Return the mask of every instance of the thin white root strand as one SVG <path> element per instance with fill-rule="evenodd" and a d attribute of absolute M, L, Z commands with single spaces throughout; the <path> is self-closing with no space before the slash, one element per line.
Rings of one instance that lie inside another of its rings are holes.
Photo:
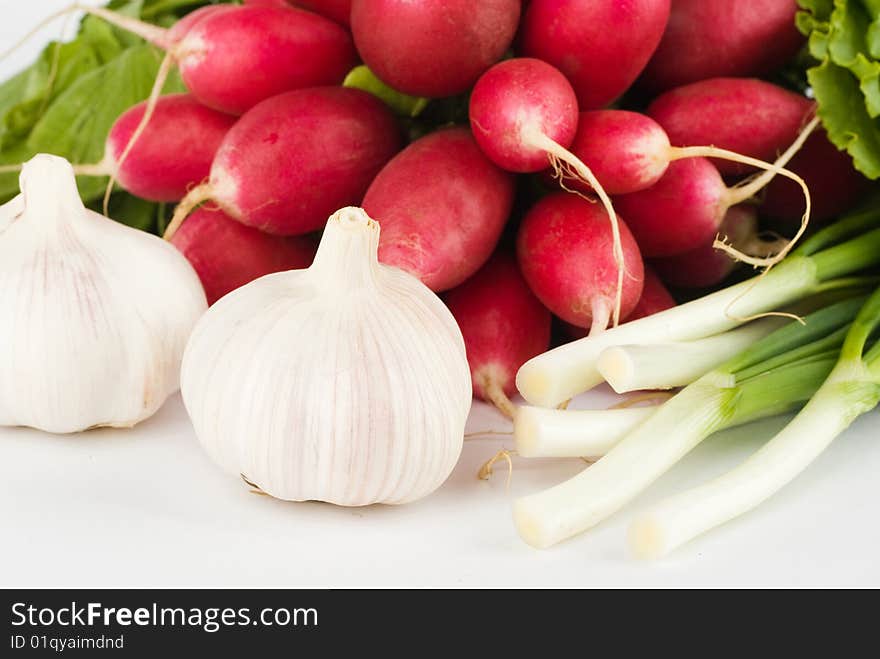
<path fill-rule="evenodd" d="M 649 345 L 625 345 L 608 348 L 601 353 L 597 362 L 599 372 L 617 393 L 651 389 L 669 389 L 688 385 L 748 347 L 785 323 L 784 319 L 766 318 L 720 334 L 689 342 L 679 342 Z"/>
<path fill-rule="evenodd" d="M 105 192 L 103 203 L 104 215 L 109 216 L 109 202 L 118 174 L 135 145 L 146 129 L 151 119 L 166 81 L 174 64 L 174 60 L 170 53 L 166 53 L 160 65 L 150 93 L 144 113 L 137 127 L 130 137 L 118 160 L 112 170 Z"/>
<path fill-rule="evenodd" d="M 522 406 L 514 423 L 514 439 L 517 453 L 523 457 L 530 458 L 599 457 L 604 455 L 630 431 L 654 413 L 658 407 L 635 407 L 623 409 L 593 410 L 563 410 Z"/>
<path fill-rule="evenodd" d="M 673 149 L 674 159 L 699 156 L 718 157 L 750 165 L 765 170 L 761 175 L 728 189 L 726 203 L 731 206 L 751 198 L 777 175 L 782 175 L 792 180 L 801 187 L 805 201 L 805 208 L 799 229 L 791 241 L 786 242 L 777 253 L 768 257 L 756 257 L 743 252 L 725 241 L 716 239 L 714 247 L 725 252 L 734 259 L 757 267 L 770 268 L 784 259 L 801 238 L 808 227 L 812 204 L 809 189 L 805 181 L 798 175 L 784 167 L 801 148 L 806 140 L 819 124 L 819 117 L 814 117 L 804 128 L 796 139 L 773 164 L 730 151 L 713 147 L 690 147 Z"/>
<path fill-rule="evenodd" d="M 539 131 L 528 135 L 531 145 L 547 152 L 550 164 L 561 180 L 561 162 L 569 167 L 564 171 L 569 171 L 574 174 L 573 178 L 580 180 L 591 187 L 595 191 L 607 214 L 611 225 L 613 241 L 613 254 L 617 270 L 617 288 L 612 318 L 612 322 L 615 327 L 620 324 L 623 286 L 626 269 L 620 232 L 619 222 L 611 200 L 598 180 L 586 164 L 565 148 Z"/>
<path fill-rule="evenodd" d="M 509 489 L 512 477 L 513 469 L 512 455 L 516 455 L 516 451 L 510 451 L 506 449 L 502 449 L 486 462 L 482 466 L 478 472 L 477 477 L 481 480 L 488 480 L 494 473 L 493 468 L 496 462 L 502 459 L 506 460 L 508 467 L 508 472 L 506 488 Z"/>
<path fill-rule="evenodd" d="M 853 402 L 835 390 L 833 381 L 830 386 L 824 385 L 802 411 L 775 437 L 739 466 L 712 481 L 669 498 L 638 516 L 629 528 L 628 541 L 634 556 L 645 559 L 659 559 L 686 542 L 754 508 L 785 486 L 807 467 L 849 424 L 857 414 L 853 414 Z"/>

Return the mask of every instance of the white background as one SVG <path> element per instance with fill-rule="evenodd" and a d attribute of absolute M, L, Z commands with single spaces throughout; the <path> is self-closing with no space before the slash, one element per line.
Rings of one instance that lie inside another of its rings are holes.
<path fill-rule="evenodd" d="M 880 422 L 875 413 L 861 419 L 792 485 L 754 512 L 686 546 L 667 559 L 653 563 L 636 562 L 627 555 L 624 532 L 634 510 L 733 467 L 783 425 L 781 418 L 720 434 L 706 442 L 628 508 L 589 533 L 546 551 L 533 550 L 520 541 L 511 522 L 510 503 L 513 498 L 551 485 L 583 468 L 581 461 L 517 461 L 508 491 L 503 464 L 488 483 L 475 478 L 479 465 L 505 443 L 499 437 L 467 441 L 459 467 L 439 491 L 422 502 L 398 508 L 343 509 L 316 503 L 285 503 L 250 493 L 245 485 L 215 468 L 200 450 L 178 396 L 173 398 L 155 417 L 130 431 L 100 430 L 76 436 L 53 436 L 26 429 L 0 429 L 0 586 L 564 586 L 880 586 Z M 0 26 L 0 44 L 9 44 L 64 1 L 5 1 Z M 44 42 L 60 32 L 58 21 L 12 57 L 0 63 L 2 80 L 30 61 Z M 491 409 L 477 405 L 468 430 L 507 429 L 507 423 Z M 578 401 L 581 407 L 606 407 L 613 399 L 604 388 Z"/>

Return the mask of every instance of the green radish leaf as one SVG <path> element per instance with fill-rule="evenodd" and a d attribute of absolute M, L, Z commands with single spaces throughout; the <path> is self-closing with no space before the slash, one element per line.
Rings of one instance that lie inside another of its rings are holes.
<path fill-rule="evenodd" d="M 399 116 L 415 118 L 426 108 L 429 102 L 428 98 L 415 97 L 404 94 L 390 87 L 382 81 L 365 65 L 360 65 L 352 70 L 346 77 L 343 83 L 345 87 L 360 89 L 372 94 L 384 102 Z"/>
<path fill-rule="evenodd" d="M 1 160 L 5 163 L 22 162 L 41 151 L 65 157 L 73 163 L 84 164 L 100 162 L 104 154 L 105 140 L 114 121 L 123 111 L 146 98 L 150 93 L 162 56 L 161 52 L 147 44 L 127 50 L 110 62 L 83 75 L 57 98 L 36 123 L 27 139 L 13 149 L 3 149 Z M 80 177 L 79 184 L 81 195 L 85 202 L 102 196 L 107 182 L 105 178 Z M 8 199 L 18 193 L 17 174 L 2 174 L 0 178 L 0 197 Z M 165 88 L 165 92 L 184 91 L 178 76 L 173 76 Z"/>

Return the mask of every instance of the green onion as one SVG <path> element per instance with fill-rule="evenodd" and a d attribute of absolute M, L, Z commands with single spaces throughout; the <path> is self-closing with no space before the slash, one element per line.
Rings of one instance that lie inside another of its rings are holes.
<path fill-rule="evenodd" d="M 880 402 L 880 341 L 865 353 L 866 344 L 880 322 L 880 288 L 862 309 L 848 332 L 838 359 L 831 373 L 800 413 L 777 435 L 742 464 L 717 479 L 668 499 L 636 519 L 630 530 L 630 542 L 635 554 L 644 557 L 659 557 L 698 535 L 754 508 L 795 478 L 839 435 L 859 416 L 875 408 Z"/>
<path fill-rule="evenodd" d="M 665 472 L 705 438 L 720 429 L 796 409 L 810 398 L 834 368 L 838 353 L 834 346 L 836 339 L 829 339 L 858 312 L 858 302 L 847 300 L 807 316 L 805 325 L 792 323 L 766 336 L 740 355 L 685 388 L 629 433 L 594 464 L 573 478 L 545 491 L 517 500 L 514 505 L 514 518 L 520 534 L 530 545 L 543 548 L 590 528 L 618 510 Z M 779 355 L 781 350 L 801 357 L 771 364 L 760 373 L 754 367 L 769 353 Z"/>

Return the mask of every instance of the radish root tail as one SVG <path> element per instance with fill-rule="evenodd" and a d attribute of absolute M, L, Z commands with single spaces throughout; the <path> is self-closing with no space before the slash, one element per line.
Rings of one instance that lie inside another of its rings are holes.
<path fill-rule="evenodd" d="M 174 60 L 170 54 L 166 53 L 161 62 L 148 99 L 144 113 L 137 127 L 130 137 L 115 165 L 112 169 L 103 200 L 103 210 L 105 215 L 109 216 L 109 201 L 119 172 L 135 145 L 146 129 L 153 115 L 163 88 L 174 64 Z"/>
<path fill-rule="evenodd" d="M 498 384 L 496 380 L 489 375 L 483 375 L 479 380 L 484 396 L 503 414 L 510 419 L 514 419 L 516 415 L 517 407 L 509 398 Z"/>
<path fill-rule="evenodd" d="M 678 159 L 690 157 L 715 157 L 742 163 L 765 170 L 761 175 L 732 187 L 729 191 L 727 201 L 731 206 L 751 198 L 777 175 L 782 175 L 792 180 L 801 187 L 805 201 L 805 210 L 802 216 L 800 226 L 795 236 L 773 255 L 764 257 L 754 256 L 743 252 L 725 240 L 716 239 L 714 247 L 723 251 L 736 260 L 758 267 L 770 268 L 784 259 L 803 235 L 808 226 L 811 213 L 811 198 L 808 186 L 804 179 L 784 167 L 802 147 L 806 140 L 819 124 L 819 117 L 814 117 L 804 128 L 796 139 L 773 164 L 730 151 L 713 147 L 699 147 L 673 148 L 671 159 Z"/>
<path fill-rule="evenodd" d="M 194 187 L 179 203 L 175 209 L 174 213 L 162 237 L 169 242 L 173 237 L 191 211 L 200 204 L 210 199 L 213 190 L 210 182 L 206 182 Z"/>
<path fill-rule="evenodd" d="M 562 181 L 562 173 L 573 174 L 572 178 L 579 180 L 588 185 L 595 191 L 607 214 L 611 225 L 613 241 L 613 254 L 617 269 L 617 287 L 612 317 L 613 326 L 620 325 L 623 286 L 625 273 L 625 265 L 619 223 L 610 198 L 587 165 L 576 156 L 556 142 L 542 133 L 536 133 L 530 141 L 532 145 L 547 152 L 550 164 L 558 178 Z"/>
<path fill-rule="evenodd" d="M 478 472 L 477 477 L 481 480 L 487 480 L 492 476 L 494 472 L 493 468 L 496 462 L 502 459 L 506 460 L 508 467 L 508 474 L 506 486 L 509 489 L 512 477 L 513 469 L 513 464 L 512 457 L 517 452 L 510 450 L 502 449 L 486 462 L 483 464 Z"/>

